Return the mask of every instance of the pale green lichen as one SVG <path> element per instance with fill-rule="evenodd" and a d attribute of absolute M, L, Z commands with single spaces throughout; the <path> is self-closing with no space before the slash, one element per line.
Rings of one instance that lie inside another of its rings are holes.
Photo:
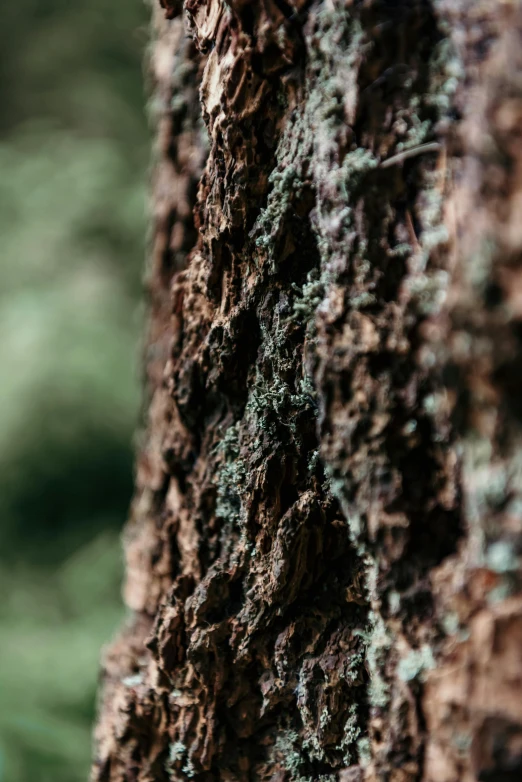
<path fill-rule="evenodd" d="M 317 464 L 318 464 L 320 455 L 319 450 L 314 450 L 311 454 L 309 458 L 307 468 L 309 473 L 313 473 L 316 468 Z"/>
<path fill-rule="evenodd" d="M 346 672 L 342 672 L 340 676 L 351 684 L 355 683 L 359 677 L 362 665 L 364 664 L 364 654 L 361 652 L 358 652 L 350 654 L 348 669 Z"/>
<path fill-rule="evenodd" d="M 455 635 L 459 632 L 460 626 L 460 621 L 458 615 L 454 612 L 449 612 L 443 616 L 441 620 L 441 624 L 442 628 L 446 635 Z"/>
<path fill-rule="evenodd" d="M 390 257 L 406 257 L 411 255 L 413 248 L 409 243 L 403 242 L 388 250 L 386 254 Z"/>
<path fill-rule="evenodd" d="M 304 765 L 305 759 L 300 750 L 301 741 L 298 733 L 290 730 L 282 733 L 277 737 L 274 748 L 281 756 L 281 762 L 284 769 L 294 775 L 300 775 Z"/>
<path fill-rule="evenodd" d="M 367 768 L 370 764 L 372 759 L 371 744 L 370 739 L 366 737 L 360 739 L 357 743 L 359 763 L 363 768 Z"/>
<path fill-rule="evenodd" d="M 465 70 L 461 59 L 449 35 L 439 41 L 430 60 L 430 69 L 428 93 L 425 97 L 426 105 L 435 108 L 440 116 L 446 115 L 451 109 L 455 94 L 465 74 Z"/>
<path fill-rule="evenodd" d="M 368 701 L 373 706 L 383 708 L 387 706 L 390 698 L 389 691 L 389 686 L 382 674 L 391 644 L 391 639 L 382 617 L 374 611 L 370 611 L 368 617 L 368 628 L 364 631 L 355 631 L 355 634 L 362 636 L 366 649 L 366 661 L 370 677 L 370 681 L 368 689 Z"/>
<path fill-rule="evenodd" d="M 279 376 L 273 377 L 269 385 L 265 380 L 263 376 L 258 370 L 255 382 L 249 394 L 246 411 L 255 413 L 261 428 L 268 430 L 270 425 L 266 418 L 271 414 L 279 424 L 286 427 L 295 435 L 297 431 L 296 420 L 297 416 L 306 411 L 310 411 L 315 415 L 316 410 L 315 391 L 311 379 L 306 375 L 297 382 L 297 390 L 293 391 L 288 383 Z"/>
<path fill-rule="evenodd" d="M 399 611 L 400 605 L 401 600 L 400 595 L 397 591 L 391 590 L 388 594 L 388 602 L 390 613 L 395 616 Z"/>
<path fill-rule="evenodd" d="M 331 716 L 330 714 L 327 706 L 325 706 L 322 711 L 320 716 L 319 725 L 320 728 L 323 729 L 328 725 L 331 720 Z"/>
<path fill-rule="evenodd" d="M 196 776 L 197 772 L 191 760 L 189 759 L 188 759 L 185 764 L 183 768 L 183 772 L 187 777 L 192 778 Z"/>
<path fill-rule="evenodd" d="M 397 674 L 402 681 L 409 682 L 418 679 L 423 682 L 426 672 L 435 668 L 435 660 L 431 648 L 426 644 L 417 650 L 411 650 L 406 657 L 401 658 L 397 667 Z"/>
<path fill-rule="evenodd" d="M 276 150 L 277 166 L 268 179 L 271 185 L 266 207 L 262 209 L 251 233 L 257 247 L 267 255 L 271 271 L 275 271 L 279 262 L 276 253 L 277 237 L 294 198 L 299 197 L 310 167 L 309 160 L 316 160 L 316 177 L 322 178 L 322 168 L 328 168 L 328 180 L 331 188 L 337 191 L 344 203 L 343 208 L 333 211 L 329 208 L 325 217 L 321 218 L 321 204 L 317 204 L 319 221 L 326 219 L 335 222 L 337 231 L 342 227 L 346 230 L 352 222 L 351 210 L 347 204 L 349 193 L 360 185 L 366 173 L 379 164 L 370 150 L 356 147 L 347 154 L 341 164 L 332 168 L 329 151 L 337 129 L 345 124 L 344 105 L 347 87 L 356 93 L 356 70 L 353 66 L 365 51 L 364 33 L 359 22 L 343 8 L 322 8 L 317 15 L 317 46 L 311 47 L 307 77 L 307 97 L 299 114 L 288 123 Z M 319 229 L 317 233 L 319 251 L 327 255 L 329 244 Z M 347 77 L 351 85 L 346 84 Z"/>
<path fill-rule="evenodd" d="M 350 197 L 350 192 L 359 188 L 368 172 L 378 167 L 379 162 L 372 152 L 364 148 L 358 147 L 346 155 L 341 166 L 331 175 L 330 183 L 337 186 L 340 195 L 343 201 L 348 201 Z M 345 228 L 349 228 L 349 224 L 346 218 L 351 216 L 351 211 L 344 206 L 342 214 L 338 216 L 337 221 L 344 218 Z"/>
<path fill-rule="evenodd" d="M 355 240 L 355 206 L 371 172 L 379 166 L 379 159 L 370 149 L 356 147 L 349 150 L 340 163 L 332 163 L 331 152 L 338 126 L 346 124 L 345 97 L 352 90 L 357 93 L 357 68 L 353 67 L 364 50 L 364 35 L 358 23 L 344 10 L 334 7 L 319 12 L 317 45 L 310 50 L 307 99 L 296 120 L 288 124 L 277 150 L 277 167 L 270 178 L 271 191 L 252 233 L 261 256 L 267 255 L 272 272 L 278 267 L 277 238 L 292 204 L 308 176 L 319 193 L 322 183 L 328 180 L 328 202 L 324 204 L 318 196 L 312 220 L 321 262 L 321 270 L 313 269 L 302 286 L 295 285 L 290 319 L 310 329 L 317 309 L 336 280 L 335 259 L 352 253 L 355 284 L 362 287 L 373 272 L 366 242 Z M 449 281 L 446 271 L 426 268 L 435 251 L 447 242 L 448 234 L 443 222 L 444 183 L 439 172 L 423 173 L 423 191 L 418 206 L 421 252 L 409 284 L 413 308 L 422 316 L 435 315 L 443 306 Z M 272 335 L 264 334 L 260 353 L 266 361 L 262 371 L 258 370 L 247 404 L 247 414 L 255 416 L 259 429 L 267 431 L 275 424 L 292 428 L 288 410 L 308 410 L 315 391 L 291 387 L 281 361 L 282 331 L 277 325 Z M 396 151 L 412 148 L 435 136 L 436 117 L 426 118 L 426 106 L 437 108 L 439 119 L 446 112 L 457 82 L 456 66 L 452 59 L 447 68 L 448 44 L 441 44 L 431 63 L 428 96 L 409 96 L 408 105 L 399 118 L 403 132 Z M 390 686 L 384 677 L 392 641 L 383 619 L 377 612 L 372 611 L 364 634 L 365 658 L 370 677 L 368 700 L 372 707 L 386 708 L 390 701 Z M 359 555 L 367 557 L 367 592 L 369 598 L 375 595 L 378 567 L 369 555 L 363 511 L 356 507 L 344 476 L 326 464 L 327 486 L 339 503 L 348 523 L 350 538 Z M 312 756 L 321 758 L 323 751 L 316 736 L 309 737 L 299 745 L 299 734 L 288 732 L 277 739 L 276 747 L 284 756 L 284 768 L 299 779 L 305 763 L 303 748 Z M 349 747 L 357 743 L 360 765 L 367 766 L 371 760 L 371 744 L 369 738 L 361 738 L 354 706 L 346 723 L 342 744 L 346 763 L 352 763 Z M 398 662 L 398 675 L 406 681 L 420 680 L 433 664 L 432 650 L 426 645 Z M 364 289 L 348 303 L 352 310 L 379 304 L 374 295 Z M 403 241 L 387 253 L 391 257 L 412 257 L 415 248 Z M 398 614 L 401 594 L 393 591 L 388 595 L 391 614 Z M 319 727 L 324 729 L 330 718 L 327 709 L 319 717 Z M 418 423 L 412 419 L 405 428 L 405 435 L 413 433 Z M 317 450 L 310 457 L 309 470 L 314 469 L 318 456 Z M 348 83 L 343 78 L 346 63 L 352 64 Z M 309 171 L 307 158 L 314 160 L 314 171 Z M 428 399 L 426 413 L 436 414 Z M 363 659 L 358 659 L 353 671 L 359 669 Z M 271 371 L 266 371 L 267 358 Z"/>
<path fill-rule="evenodd" d="M 486 564 L 489 569 L 499 574 L 504 574 L 518 571 L 519 565 L 519 560 L 511 543 L 504 541 L 499 541 L 489 545 L 486 554 Z"/>
<path fill-rule="evenodd" d="M 407 421 L 402 430 L 404 435 L 408 436 L 409 435 L 413 434 L 417 429 L 417 421 L 414 419 L 409 419 L 411 420 Z"/>
<path fill-rule="evenodd" d="M 356 310 L 360 310 L 370 306 L 377 303 L 377 299 L 374 295 L 367 292 L 362 293 L 350 299 L 350 305 L 351 309 Z"/>
<path fill-rule="evenodd" d="M 239 437 L 239 421 L 228 428 L 218 447 L 218 451 L 222 457 L 222 461 L 217 471 L 217 491 L 216 514 L 219 518 L 235 523 L 240 522 L 241 504 L 241 488 L 244 484 L 247 473 L 246 465 L 240 456 Z"/>
<path fill-rule="evenodd" d="M 308 759 L 322 761 L 325 759 L 325 754 L 324 749 L 318 737 L 314 732 L 303 740 L 302 745 L 308 756 Z"/>
<path fill-rule="evenodd" d="M 349 709 L 349 715 L 345 723 L 343 733 L 343 737 L 337 748 L 337 749 L 343 753 L 343 761 L 346 765 L 350 765 L 354 761 L 353 748 L 359 738 L 361 731 L 361 729 L 358 723 L 357 712 L 357 708 L 356 704 L 352 704 Z"/>
<path fill-rule="evenodd" d="M 467 490 L 465 494 L 466 512 L 471 534 L 470 550 L 475 565 L 482 566 L 486 564 L 487 555 L 486 534 L 486 519 L 490 518 L 505 505 L 511 491 L 511 487 L 519 485 L 513 459 L 510 465 L 494 460 L 492 443 L 490 437 L 482 436 L 476 431 L 471 431 L 464 442 L 464 479 Z M 496 533 L 489 524 L 488 537 Z"/>
<path fill-rule="evenodd" d="M 515 584 L 509 578 L 503 577 L 502 582 L 488 592 L 487 599 L 488 604 L 493 605 L 502 602 L 515 593 Z"/>
<path fill-rule="evenodd" d="M 494 237 L 485 235 L 480 241 L 471 256 L 463 266 L 466 279 L 476 290 L 479 295 L 483 295 L 491 278 L 491 274 L 495 256 L 498 250 L 497 240 Z"/>
<path fill-rule="evenodd" d="M 301 171 L 294 165 L 289 164 L 285 154 L 284 167 L 275 169 L 269 177 L 269 182 L 272 186 L 268 201 L 267 206 L 261 213 L 252 231 L 252 236 L 255 236 L 256 247 L 267 249 L 272 265 L 275 269 L 274 242 L 294 195 L 298 191 L 301 180 Z"/>
<path fill-rule="evenodd" d="M 407 130 L 405 140 L 397 143 L 395 148 L 397 152 L 404 151 L 418 146 L 426 141 L 433 129 L 433 124 L 431 120 L 427 120 L 421 121 L 417 115 L 410 113 L 409 119 L 412 124 Z M 412 107 L 410 101 L 410 110 Z"/>
<path fill-rule="evenodd" d="M 169 749 L 168 763 L 172 764 L 178 761 L 182 760 L 186 752 L 186 746 L 179 740 L 170 744 Z"/>
<path fill-rule="evenodd" d="M 313 317 L 324 296 L 324 292 L 325 288 L 323 280 L 319 277 L 319 270 L 313 269 L 308 273 L 306 283 L 300 288 L 293 283 L 292 287 L 296 294 L 293 304 L 293 318 L 299 322 L 309 323 Z"/>
<path fill-rule="evenodd" d="M 338 502 L 348 525 L 348 535 L 358 554 L 363 555 L 365 550 L 364 543 L 360 540 L 363 530 L 363 526 L 361 517 L 347 495 L 346 481 L 342 477 L 336 476 L 334 471 L 330 464 L 325 464 L 326 486 L 330 493 Z"/>
<path fill-rule="evenodd" d="M 468 733 L 458 732 L 453 735 L 451 740 L 453 745 L 459 754 L 465 755 L 469 750 L 471 746 L 472 742 L 472 736 Z"/>
<path fill-rule="evenodd" d="M 445 402 L 445 397 L 443 392 L 427 394 L 422 400 L 422 407 L 427 414 L 431 417 L 436 416 L 443 406 Z"/>
<path fill-rule="evenodd" d="M 298 436 L 298 418 L 304 413 L 309 413 L 315 417 L 317 413 L 316 394 L 312 379 L 304 369 L 301 377 L 295 378 L 294 360 L 287 343 L 289 326 L 288 321 L 277 315 L 271 331 L 263 323 L 260 328 L 262 337 L 255 377 L 249 391 L 245 412 L 246 416 L 253 419 L 257 428 L 275 437 L 283 426 L 294 436 Z"/>
<path fill-rule="evenodd" d="M 143 682 L 143 678 L 141 674 L 130 675 L 121 680 L 123 684 L 128 687 L 134 687 L 139 685 Z"/>

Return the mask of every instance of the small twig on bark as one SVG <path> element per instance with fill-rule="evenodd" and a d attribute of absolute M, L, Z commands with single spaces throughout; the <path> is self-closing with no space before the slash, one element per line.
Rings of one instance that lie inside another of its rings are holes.
<path fill-rule="evenodd" d="M 441 144 L 437 142 L 429 142 L 403 151 L 386 159 L 380 163 L 380 168 L 387 168 L 400 163 L 407 159 L 424 153 L 435 152 L 441 150 Z"/>

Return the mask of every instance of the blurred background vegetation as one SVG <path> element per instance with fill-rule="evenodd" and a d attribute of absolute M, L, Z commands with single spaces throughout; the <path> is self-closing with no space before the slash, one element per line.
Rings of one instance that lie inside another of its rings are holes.
<path fill-rule="evenodd" d="M 138 420 L 139 395 L 138 348 L 141 326 L 140 295 L 145 226 L 145 193 L 149 143 L 144 111 L 142 59 L 148 36 L 148 11 L 141 0 L 10 0 L 0 3 L 0 592 L 0 782 L 73 782 L 87 780 L 100 646 L 110 639 L 123 614 L 119 591 L 122 572 L 119 537 L 132 490 L 132 435 Z"/>

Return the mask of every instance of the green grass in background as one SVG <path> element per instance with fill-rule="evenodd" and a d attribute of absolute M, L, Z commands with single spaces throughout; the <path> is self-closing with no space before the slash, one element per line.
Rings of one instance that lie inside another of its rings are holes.
<path fill-rule="evenodd" d="M 0 595 L 0 782 L 74 782 L 88 778 L 99 650 L 116 629 L 123 612 L 119 595 L 122 570 L 119 536 L 132 490 L 132 435 L 138 420 L 139 390 L 137 362 L 141 318 L 139 308 L 145 224 L 144 212 L 148 139 L 143 109 L 142 52 L 147 39 L 148 13 L 140 0 L 44 0 L 23 0 L 0 4 Z"/>

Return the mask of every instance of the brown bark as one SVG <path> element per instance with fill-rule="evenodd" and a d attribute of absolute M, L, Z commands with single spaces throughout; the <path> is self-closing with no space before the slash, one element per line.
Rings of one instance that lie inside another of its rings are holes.
<path fill-rule="evenodd" d="M 126 536 L 127 574 L 125 597 L 133 616 L 106 653 L 93 778 L 96 782 L 183 780 L 463 782 L 522 779 L 521 419 L 522 363 L 522 8 L 518 0 L 255 0 L 186 0 L 155 9 L 155 40 L 151 59 L 158 127 L 154 183 L 155 222 L 149 276 L 151 311 L 146 365 L 149 391 L 148 433 L 138 461 L 135 498 Z"/>

